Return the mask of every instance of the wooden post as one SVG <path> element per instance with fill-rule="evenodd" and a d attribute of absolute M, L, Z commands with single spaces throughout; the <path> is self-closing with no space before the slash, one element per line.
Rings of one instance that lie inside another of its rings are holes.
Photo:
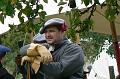
<path fill-rule="evenodd" d="M 76 34 L 76 38 L 75 42 L 78 44 L 80 44 L 80 36 L 78 32 Z M 77 27 L 76 30 L 79 31 L 80 29 L 81 28 Z"/>
<path fill-rule="evenodd" d="M 33 42 L 34 31 L 33 33 L 32 31 L 29 35 L 30 41 L 31 42 Z"/>
<path fill-rule="evenodd" d="M 80 38 L 79 33 L 76 33 L 76 43 L 79 44 L 80 44 Z"/>
<path fill-rule="evenodd" d="M 27 79 L 31 79 L 31 72 L 30 69 L 31 71 L 30 67 L 30 63 L 28 62 L 26 62 L 27 68 Z M 29 38 L 30 36 L 30 42 L 33 42 L 34 31 L 31 32 Z"/>
<path fill-rule="evenodd" d="M 114 21 L 110 21 L 110 25 L 112 34 L 112 39 L 114 47 L 115 52 L 115 56 L 117 64 L 118 72 L 120 76 L 120 52 L 119 45 L 117 40 L 117 36 L 116 32 L 115 25 Z"/>
<path fill-rule="evenodd" d="M 109 69 L 110 79 L 115 79 L 114 68 L 113 66 L 109 66 Z"/>
<path fill-rule="evenodd" d="M 30 63 L 28 62 L 26 62 L 27 68 L 27 79 L 31 79 L 30 76 L 31 75 L 30 72 Z"/>

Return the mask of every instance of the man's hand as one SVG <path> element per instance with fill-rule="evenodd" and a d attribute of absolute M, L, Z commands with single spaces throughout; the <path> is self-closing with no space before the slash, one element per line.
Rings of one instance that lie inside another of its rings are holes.
<path fill-rule="evenodd" d="M 26 61 L 31 63 L 32 67 L 32 68 L 35 72 L 36 73 L 37 73 L 40 67 L 40 64 L 42 60 L 40 56 L 31 57 L 25 56 L 23 57 L 22 58 L 21 64 L 22 66 L 25 61 L 26 63 Z"/>
<path fill-rule="evenodd" d="M 28 62 L 33 63 L 34 61 L 34 57 L 32 57 L 24 56 L 23 58 L 22 56 L 21 65 L 23 65 L 23 63 L 27 61 Z"/>

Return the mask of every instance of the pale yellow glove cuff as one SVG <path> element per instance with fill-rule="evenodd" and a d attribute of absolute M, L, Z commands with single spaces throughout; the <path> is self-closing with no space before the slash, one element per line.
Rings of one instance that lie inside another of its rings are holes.
<path fill-rule="evenodd" d="M 34 70 L 35 74 L 37 73 L 40 67 L 40 64 L 34 63 L 32 63 L 32 69 Z"/>
<path fill-rule="evenodd" d="M 40 67 L 41 59 L 41 57 L 40 56 L 36 56 L 33 63 L 32 62 L 32 67 L 35 73 L 37 73 Z"/>

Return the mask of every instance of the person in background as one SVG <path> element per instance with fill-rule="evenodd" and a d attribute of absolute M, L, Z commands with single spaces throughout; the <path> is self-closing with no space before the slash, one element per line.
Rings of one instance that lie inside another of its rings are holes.
<path fill-rule="evenodd" d="M 11 50 L 7 47 L 2 45 L 0 45 L 0 79 L 15 79 L 14 76 L 13 76 L 3 67 L 2 62 L 3 57 L 7 54 L 6 53 L 10 51 Z"/>
<path fill-rule="evenodd" d="M 48 44 L 47 46 L 45 36 L 44 34 L 37 33 L 39 34 L 36 34 L 33 38 L 33 43 L 36 44 L 41 44 L 45 46 L 47 48 L 48 48 Z M 43 78 L 44 74 L 41 72 L 39 71 L 36 75 L 34 72 L 32 68 L 31 67 L 30 75 L 30 79 L 36 79 Z M 26 79 L 27 72 L 27 68 L 26 65 L 21 66 L 21 64 L 19 65 L 18 63 L 17 69 L 18 67 L 18 72 L 19 72 L 23 74 L 23 79 Z M 23 46 L 20 48 L 20 52 L 19 53 L 21 57 L 23 57 L 27 55 L 27 51 L 30 46 L 30 44 L 26 44 L 28 45 Z M 33 51 L 33 53 L 34 53 L 34 52 Z M 17 59 L 16 58 L 16 60 L 17 60 Z"/>
<path fill-rule="evenodd" d="M 45 37 L 47 42 L 50 46 L 51 51 L 50 51 L 52 55 L 53 59 L 53 61 L 47 64 L 42 64 L 39 70 L 45 74 L 44 78 L 40 78 L 43 79 L 83 79 L 83 71 L 84 59 L 84 55 L 83 51 L 79 45 L 72 43 L 70 43 L 65 35 L 65 31 L 67 30 L 67 26 L 64 20 L 59 18 L 53 18 L 45 22 L 45 23 L 43 27 L 40 32 L 41 34 L 45 34 Z"/>
<path fill-rule="evenodd" d="M 39 43 L 37 44 L 41 43 L 39 44 L 43 43 L 46 43 L 46 39 L 44 34 L 41 34 L 40 33 L 36 34 L 33 38 L 33 43 Z"/>

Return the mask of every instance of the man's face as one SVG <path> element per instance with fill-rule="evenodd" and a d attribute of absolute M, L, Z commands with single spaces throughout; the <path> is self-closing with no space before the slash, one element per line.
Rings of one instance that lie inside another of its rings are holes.
<path fill-rule="evenodd" d="M 45 34 L 46 40 L 48 44 L 56 44 L 63 39 L 64 33 L 58 30 L 59 29 L 55 26 L 51 26 L 45 29 Z"/>

